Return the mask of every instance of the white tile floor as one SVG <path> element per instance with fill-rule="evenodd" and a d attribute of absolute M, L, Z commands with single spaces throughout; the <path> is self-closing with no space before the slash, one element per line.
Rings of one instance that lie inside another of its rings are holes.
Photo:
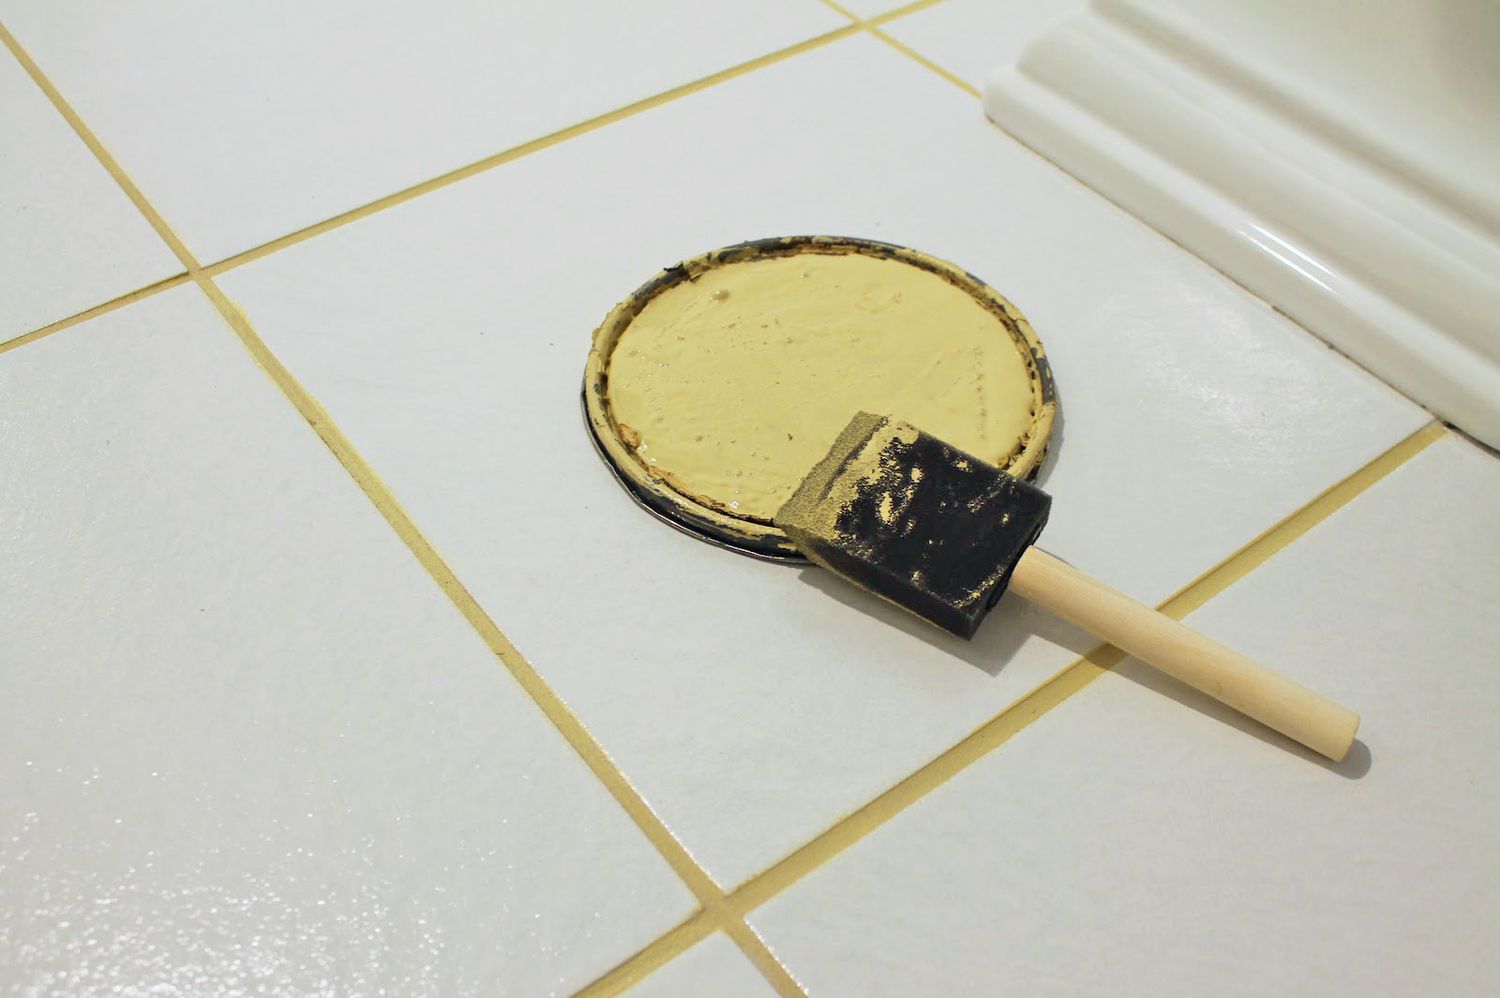
<path fill-rule="evenodd" d="M 215 278 L 281 362 L 310 391 L 468 588 L 722 890 L 731 891 L 936 757 L 1092 644 L 1044 615 L 1009 605 L 972 646 L 937 638 L 818 577 L 709 549 L 646 518 L 619 492 L 588 446 L 576 400 L 589 333 L 611 304 L 662 265 L 712 246 L 776 232 L 840 232 L 909 243 L 958 261 L 993 282 L 1027 312 L 1050 350 L 1064 419 L 1044 481 L 1056 499 L 1049 546 L 1144 600 L 1160 601 L 1422 426 L 1428 417 L 1236 287 L 1021 148 L 985 121 L 973 96 L 863 32 L 793 54 L 293 245 Z M 192 286 L 162 293 L 0 354 L 0 483 L 0 712 L 0 977 L 39 990 L 109 986 L 558 993 L 599 978 L 694 912 L 692 896 L 537 709 Z M 0 17 L 202 261 L 224 257 L 548 132 L 848 23 L 815 0 L 784 0 L 751 16 L 703 5 L 572 9 L 500 22 L 476 4 L 425 17 L 335 7 L 271 18 L 245 7 L 138 11 L 0 3 Z M 991 905 L 981 887 L 1016 853 L 1065 886 L 1068 838 L 1044 824 L 1051 813 L 964 809 L 978 845 L 923 858 L 959 833 L 926 816 L 990 775 L 1088 802 L 1117 782 L 1125 841 L 1153 830 L 1154 780 L 1103 780 L 1075 765 L 1087 749 L 1109 763 L 1149 715 L 1190 764 L 1287 798 L 1288 823 L 1326 815 L 1325 769 L 1109 675 L 827 867 L 748 915 L 795 977 L 816 992 L 997 990 L 990 935 L 1024 919 L 1033 942 L 1006 979 L 1094 990 L 1112 966 L 1070 950 L 1055 923 Z M 139 285 L 181 269 L 117 209 L 129 204 L 24 76 L 16 79 L 39 164 L 16 171 L 27 197 L 66 202 L 75 227 L 44 226 L 67 287 L 31 289 L 0 317 L 0 340 L 132 289 L 104 279 L 148 263 Z M 1372 711 L 1370 775 L 1333 788 L 1365 796 L 1369 825 L 1450 793 L 1410 782 L 1417 743 L 1372 721 L 1393 690 L 1267 644 L 1268 658 Z M 796 992 L 792 979 L 723 935 L 752 879 L 640 987 L 643 994 Z M 1043 5 L 949 0 L 888 22 L 890 33 L 967 79 L 984 63 L 976 37 L 1038 23 Z M 1282 916 L 1288 895 L 1250 881 L 1253 867 L 1213 871 L 1215 886 L 1244 900 L 1238 931 L 1307 956 Z M 1298 609 L 1342 608 L 1329 647 L 1388 623 L 1381 605 L 1318 597 Z M 1192 972 L 1122 962 L 1140 988 L 1239 971 L 1232 952 Z M 1325 837 L 1276 852 L 1298 885 L 1340 844 Z M 1468 452 L 1428 477 L 1480 482 L 1494 458 Z M 1240 796 L 1203 794 L 1205 827 L 1243 818 Z M 1452 506 L 1450 527 L 1483 551 L 1482 508 Z M 1425 910 L 1487 914 L 1433 880 Z M 1338 966 L 1331 990 L 1355 990 L 1364 971 Z M 1394 865 L 1377 900 L 1403 887 L 1413 868 Z M 1457 629 L 1452 640 L 1479 662 L 1481 635 Z M 1327 660 L 1381 663 L 1379 646 Z M 1145 952 L 1166 928 L 1142 919 Z"/>

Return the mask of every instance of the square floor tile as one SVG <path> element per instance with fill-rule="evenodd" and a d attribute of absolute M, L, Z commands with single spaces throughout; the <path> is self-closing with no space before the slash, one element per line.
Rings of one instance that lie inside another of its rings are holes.
<path fill-rule="evenodd" d="M 100 0 L 62 5 L 36 0 L 4 0 L 0 16 L 193 251 L 207 264 L 516 145 L 849 23 L 812 0 L 762 0 L 754 5 L 677 0 L 624 4 L 558 0 L 521 6 L 466 0 L 435 5 L 347 0 L 314 4 L 272 0 L 252 4 L 182 0 L 127 6 Z"/>
<path fill-rule="evenodd" d="M 24 993 L 558 993 L 586 984 L 690 913 L 693 898 L 476 635 L 306 425 L 255 366 L 197 289 L 188 286 L 133 305 L 0 356 L 0 747 L 0 979 Z"/>
<path fill-rule="evenodd" d="M 731 940 L 721 933 L 716 933 L 673 960 L 628 992 L 631 998 L 698 998 L 711 995 L 715 998 L 769 998 L 776 993 Z"/>
<path fill-rule="evenodd" d="M 978 89 L 982 89 L 991 75 L 1004 66 L 1014 63 L 1028 43 L 1043 32 L 1049 24 L 1077 10 L 1084 5 L 1084 0 L 947 0 L 935 6 L 892 21 L 883 28 L 887 33 Z"/>
<path fill-rule="evenodd" d="M 0 209 L 0 343 L 177 273 L 182 266 L 18 62 L 0 48 Z"/>
<path fill-rule="evenodd" d="M 801 231 L 862 235 L 917 246 L 960 263 L 998 286 L 1029 314 L 1053 358 L 1064 416 L 1045 484 L 1055 497 L 1049 546 L 1137 597 L 1157 602 L 1425 422 L 1426 416 L 1197 261 L 1033 156 L 986 122 L 971 96 L 875 39 L 848 38 L 588 134 L 229 272 L 220 279 L 273 349 L 342 426 L 479 600 L 590 726 L 662 817 L 723 884 L 738 883 L 907 775 L 1094 643 L 1046 616 L 1009 602 L 971 645 L 939 634 L 814 572 L 757 562 L 706 546 L 647 517 L 622 494 L 591 448 L 577 403 L 591 331 L 616 301 L 665 264 L 744 238 Z"/>
<path fill-rule="evenodd" d="M 1189 623 L 1363 712 L 1361 743 L 1335 768 L 1133 661 L 1103 677 L 750 917 L 775 952 L 814 995 L 991 994 L 1430 995 L 1491 994 L 1500 989 L 1500 959 L 1492 940 L 1500 909 L 1495 827 L 1500 820 L 1497 649 L 1500 623 L 1491 606 L 1500 585 L 1500 459 L 1452 436 L 1435 444 L 1191 616 Z"/>

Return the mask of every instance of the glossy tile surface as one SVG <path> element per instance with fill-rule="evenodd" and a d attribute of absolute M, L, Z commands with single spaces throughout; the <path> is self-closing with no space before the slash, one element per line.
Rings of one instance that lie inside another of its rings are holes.
<path fill-rule="evenodd" d="M 129 7 L 98 0 L 61 6 L 38 0 L 5 0 L 0 15 L 200 260 L 212 262 L 550 132 L 848 23 L 823 5 L 805 0 L 765 0 L 753 6 L 669 0 L 624 5 L 565 0 L 520 6 L 471 0 L 433 5 L 348 0 L 310 5 L 284 0 L 251 4 L 181 0 Z"/>
<path fill-rule="evenodd" d="M 1438 442 L 1188 618 L 1189 623 L 1362 711 L 1361 741 L 1343 766 L 1327 767 L 1271 735 L 1257 737 L 1217 705 L 1130 662 L 1091 685 L 751 917 L 776 953 L 814 995 L 1046 993 L 1092 994 L 1361 995 L 1487 994 L 1500 987 L 1500 961 L 1490 939 L 1500 911 L 1494 829 L 1500 813 L 1494 718 L 1500 702 L 1493 666 L 1500 625 L 1489 604 L 1500 585 L 1496 554 L 1500 528 L 1500 459 L 1452 436 Z"/>
<path fill-rule="evenodd" d="M 0 343 L 182 271 L 175 258 L 10 52 L 0 47 L 0 208 Z"/>
<path fill-rule="evenodd" d="M 297 414 L 256 368 L 197 289 L 185 286 L 0 356 L 0 731 L 0 980 L 18 993 L 558 993 L 584 985 L 690 913 L 689 894 L 434 584 Z"/>
<path fill-rule="evenodd" d="M 754 873 L 921 765 L 1093 644 L 1047 617 L 1010 604 L 972 645 L 947 640 L 818 575 L 725 554 L 668 529 L 631 505 L 596 457 L 584 431 L 577 396 L 590 333 L 612 304 L 666 263 L 743 238 L 790 232 L 849 233 L 910 244 L 958 262 L 994 283 L 1028 314 L 1049 350 L 1062 398 L 1062 425 L 1043 482 L 1056 498 L 1048 546 L 1138 597 L 1157 602 L 1422 424 L 1425 416 L 1207 268 L 1051 168 L 986 123 L 974 98 L 876 40 L 862 36 L 838 42 L 614 124 L 226 273 L 220 280 L 273 350 L 327 408 L 495 620 L 577 712 L 684 844 L 726 886 Z"/>
<path fill-rule="evenodd" d="M 716 933 L 674 959 L 628 992 L 629 998 L 697 998 L 710 995 L 716 998 L 769 998 L 776 993 L 733 942 L 721 933 Z"/>

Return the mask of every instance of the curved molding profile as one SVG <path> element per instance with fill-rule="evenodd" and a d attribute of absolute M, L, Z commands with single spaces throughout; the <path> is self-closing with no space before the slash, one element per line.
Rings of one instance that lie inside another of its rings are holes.
<path fill-rule="evenodd" d="M 985 111 L 999 125 L 1091 186 L 1198 254 L 1440 416 L 1489 444 L 1500 448 L 1500 58 L 1500 7 L 1485 0 L 1323 0 L 1315 5 L 1281 0 L 1099 0 L 1038 37 L 985 87 Z"/>

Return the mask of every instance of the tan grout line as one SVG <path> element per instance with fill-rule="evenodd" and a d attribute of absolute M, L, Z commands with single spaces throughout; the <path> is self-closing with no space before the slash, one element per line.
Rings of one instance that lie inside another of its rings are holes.
<path fill-rule="evenodd" d="M 193 277 L 184 272 L 135 290 L 65 318 L 0 343 L 0 354 L 18 348 L 127 305 L 189 282 Z"/>
<path fill-rule="evenodd" d="M 726 901 L 723 918 L 726 935 L 735 942 L 781 998 L 807 998 L 806 992 L 750 925 L 743 915 L 729 906 Z"/>
<path fill-rule="evenodd" d="M 869 19 L 862 18 L 833 0 L 819 0 L 826 6 L 849 19 L 860 29 L 939 75 L 976 97 L 981 97 L 980 91 L 955 74 L 929 59 L 882 30 L 879 26 L 900 17 L 934 6 L 943 0 L 923 0 Z"/>
<path fill-rule="evenodd" d="M 711 908 L 702 908 L 688 919 L 653 941 L 577 992 L 577 998 L 601 998 L 621 993 L 652 974 L 715 931 L 723 931 L 740 949 L 778 994 L 786 998 L 806 998 L 806 993 L 740 914 L 733 912 L 726 896 Z"/>
<path fill-rule="evenodd" d="M 1125 658 L 1117 649 L 1102 645 L 1055 674 L 930 762 L 761 873 L 743 883 L 729 895 L 733 909 L 745 915 L 813 872 L 1001 745 Z"/>
<path fill-rule="evenodd" d="M 861 16 L 851 11 L 834 0 L 818 0 L 825 6 L 859 25 L 881 25 L 936 6 L 947 0 L 919 0 L 867 18 Z"/>
<path fill-rule="evenodd" d="M 1450 432 L 1441 421 L 1433 420 L 1408 436 L 1265 531 L 1234 554 L 1175 594 L 1161 607 L 1162 611 L 1179 619 L 1193 612 L 1283 550 Z"/>
<path fill-rule="evenodd" d="M 863 28 L 873 36 L 899 52 L 907 56 L 977 98 L 982 96 L 980 90 L 950 71 L 903 43 L 873 24 L 867 22 Z"/>
<path fill-rule="evenodd" d="M 781 996 L 805 998 L 805 993 L 742 918 L 728 909 L 725 893 L 658 818 L 588 730 L 511 643 L 419 530 L 389 489 L 324 410 L 266 346 L 242 311 L 226 296 L 102 144 L 2 24 L 0 38 L 187 269 L 180 284 L 191 278 L 209 299 L 250 355 L 295 407 L 457 609 L 696 898 L 701 909 L 666 937 L 642 950 L 642 954 L 667 953 L 716 928 L 727 933 Z M 772 60 L 761 60 L 735 68 L 741 73 Z M 846 29 L 820 37 L 828 41 L 850 32 Z M 716 81 L 738 73 L 733 70 L 706 79 Z"/>
<path fill-rule="evenodd" d="M 727 902 L 716 911 L 702 910 L 649 944 L 576 993 L 576 998 L 601 998 L 616 995 L 638 984 L 714 932 L 722 931 L 735 942 L 779 994 L 788 998 L 795 996 L 806 998 L 806 993 L 771 953 L 759 936 L 739 915 L 729 915 Z"/>

